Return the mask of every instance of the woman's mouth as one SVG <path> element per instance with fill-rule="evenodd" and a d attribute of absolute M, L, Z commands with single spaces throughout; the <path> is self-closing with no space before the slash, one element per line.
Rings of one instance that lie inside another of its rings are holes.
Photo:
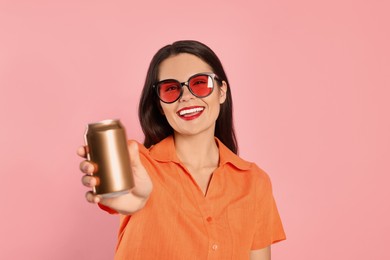
<path fill-rule="evenodd" d="M 179 110 L 177 113 L 180 117 L 186 120 L 191 120 L 196 118 L 200 116 L 204 110 L 206 108 L 198 106 L 196 107 L 187 107 Z"/>

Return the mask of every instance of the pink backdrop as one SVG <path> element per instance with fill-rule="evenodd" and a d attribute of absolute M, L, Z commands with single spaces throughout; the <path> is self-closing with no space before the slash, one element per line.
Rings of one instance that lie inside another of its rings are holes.
<path fill-rule="evenodd" d="M 0 136 L 1 184 L 0 259 L 112 259 L 118 223 L 117 217 L 106 214 L 84 200 L 85 189 L 81 186 L 76 149 L 82 144 L 85 125 L 89 122 L 110 118 L 120 118 L 126 126 L 129 137 L 142 141 L 136 110 L 141 89 L 149 61 L 158 48 L 179 39 L 196 39 L 204 42 L 214 49 L 223 61 L 230 80 L 235 101 L 235 120 L 242 157 L 255 162 L 270 174 L 288 240 L 273 246 L 273 259 L 327 260 L 332 259 L 390 259 L 387 234 L 390 230 L 389 184 L 390 178 L 390 101 L 390 35 L 389 2 L 345 0 L 317 1 L 304 0 L 292 1 L 163 1 L 156 3 L 149 1 L 45 1 L 41 0 L 29 1 L 1 0 L 0 5 Z"/>

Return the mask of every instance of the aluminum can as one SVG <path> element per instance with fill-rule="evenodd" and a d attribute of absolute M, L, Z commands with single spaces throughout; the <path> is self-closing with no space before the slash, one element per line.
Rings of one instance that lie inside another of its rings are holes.
<path fill-rule="evenodd" d="M 131 171 L 129 154 L 127 146 L 127 141 L 125 129 L 119 120 L 110 120 L 112 119 L 88 124 L 85 133 L 85 143 L 87 146 L 87 159 L 95 165 L 95 171 L 93 176 L 97 178 L 97 184 L 93 190 L 94 194 L 100 195 L 104 198 L 115 197 L 127 193 L 134 185 L 133 176 Z"/>

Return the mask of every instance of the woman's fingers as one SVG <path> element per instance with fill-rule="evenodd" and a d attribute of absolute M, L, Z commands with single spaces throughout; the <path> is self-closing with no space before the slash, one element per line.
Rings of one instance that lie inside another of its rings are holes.
<path fill-rule="evenodd" d="M 80 170 L 84 173 L 90 175 L 92 175 L 95 171 L 97 169 L 95 164 L 89 161 L 82 161 L 80 164 Z"/>
<path fill-rule="evenodd" d="M 99 203 L 101 201 L 101 197 L 99 195 L 95 195 L 91 192 L 93 191 L 88 191 L 85 196 L 87 201 L 91 203 Z"/>
<path fill-rule="evenodd" d="M 97 179 L 95 177 L 88 175 L 84 175 L 82 178 L 82 184 L 87 187 L 92 188 L 96 186 L 97 184 Z"/>
<path fill-rule="evenodd" d="M 88 148 L 88 146 L 81 146 L 77 149 L 77 153 L 80 157 L 87 158 Z"/>
<path fill-rule="evenodd" d="M 98 184 L 98 180 L 97 178 L 93 176 L 93 174 L 97 169 L 97 165 L 90 161 L 85 160 L 81 162 L 79 166 L 82 173 L 87 174 L 82 177 L 82 184 L 87 187 L 92 189 L 93 188 Z M 102 200 L 101 196 L 93 194 L 93 192 L 92 191 L 88 191 L 85 195 L 87 201 L 91 203 L 98 203 Z M 77 149 L 77 153 L 80 157 L 87 158 L 88 146 L 81 146 Z"/>

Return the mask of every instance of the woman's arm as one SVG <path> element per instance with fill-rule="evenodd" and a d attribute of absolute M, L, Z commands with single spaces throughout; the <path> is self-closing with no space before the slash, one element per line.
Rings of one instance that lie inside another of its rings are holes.
<path fill-rule="evenodd" d="M 271 247 L 269 246 L 267 247 L 262 249 L 256 250 L 252 250 L 250 254 L 250 260 L 271 260 Z"/>

